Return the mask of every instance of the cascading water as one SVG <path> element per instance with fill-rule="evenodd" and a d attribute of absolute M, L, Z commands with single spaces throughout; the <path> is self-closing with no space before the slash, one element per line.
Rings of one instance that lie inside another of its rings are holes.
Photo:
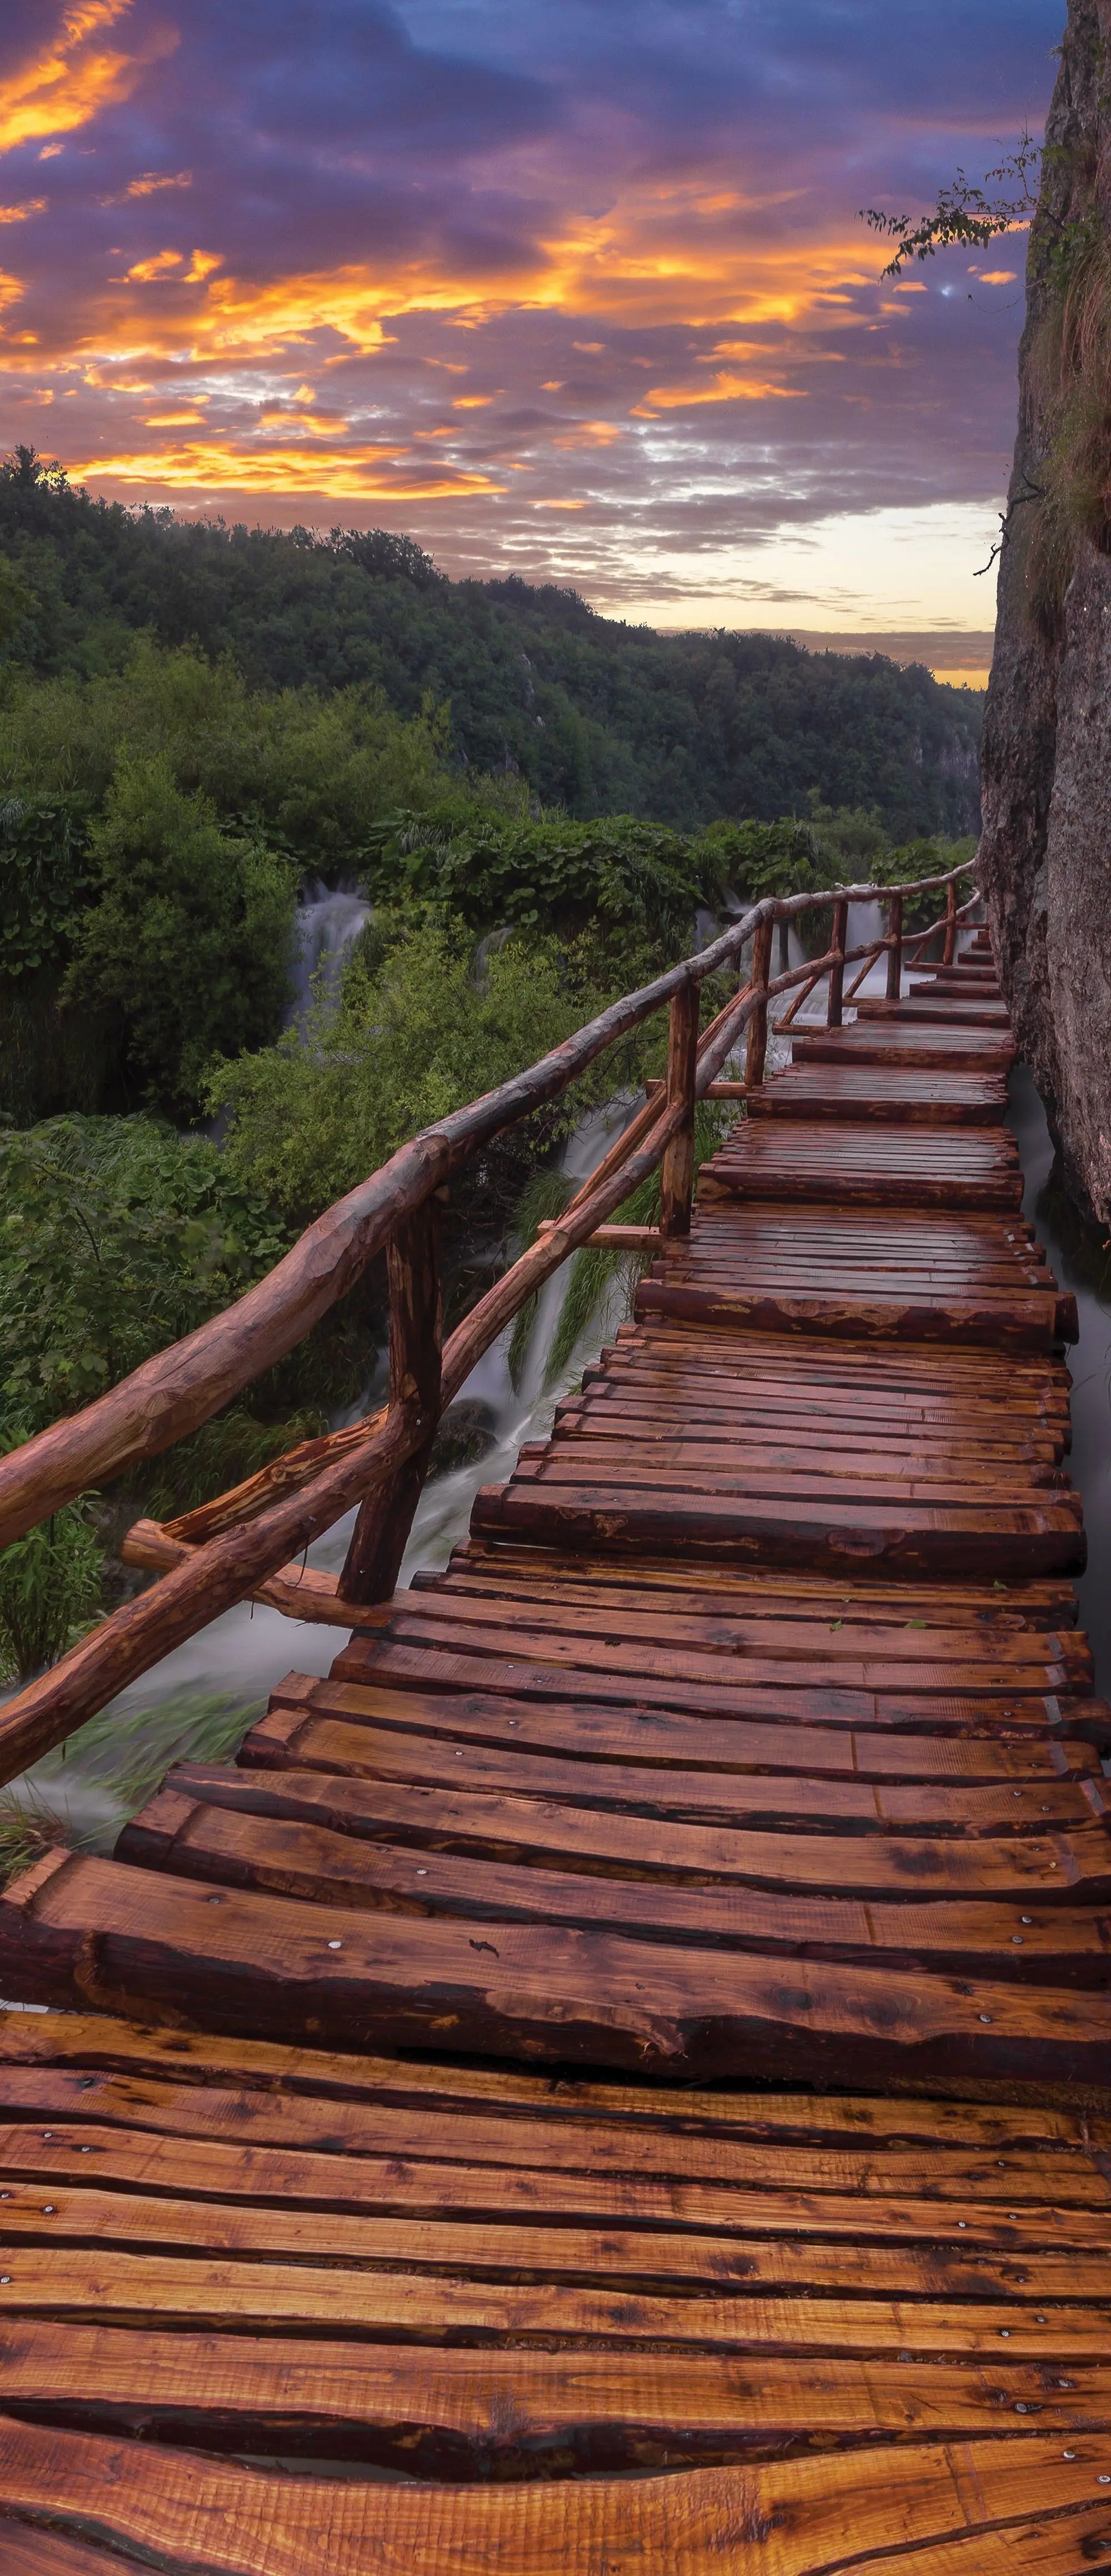
<path fill-rule="evenodd" d="M 304 1024 L 318 999 L 327 1010 L 334 1010 L 338 1000 L 344 969 L 355 941 L 371 917 L 372 907 L 364 895 L 355 888 L 330 889 L 318 878 L 301 898 L 298 908 L 297 934 L 293 964 L 294 995 L 286 1017 L 286 1025 Z"/>

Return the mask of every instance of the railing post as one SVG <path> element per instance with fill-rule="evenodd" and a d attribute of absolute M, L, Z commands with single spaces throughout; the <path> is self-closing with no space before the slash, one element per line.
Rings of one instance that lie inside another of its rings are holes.
<path fill-rule="evenodd" d="M 834 906 L 831 947 L 835 954 L 835 962 L 829 972 L 829 991 L 827 1015 L 827 1027 L 841 1027 L 843 1014 L 844 956 L 847 943 L 848 903 L 840 898 Z"/>
<path fill-rule="evenodd" d="M 682 1237 L 690 1232 L 694 1158 L 695 1085 L 700 1013 L 700 987 L 691 979 L 675 993 L 670 1004 L 668 1057 L 665 1100 L 668 1107 L 680 1100 L 684 1105 L 684 1120 L 665 1148 L 661 1172 L 661 1233 L 666 1237 Z"/>
<path fill-rule="evenodd" d="M 770 973 L 773 926 L 772 917 L 766 917 L 758 923 L 753 942 L 751 982 L 759 997 L 748 1023 L 744 1080 L 747 1087 L 759 1087 L 764 1081 L 768 1017 L 767 989 Z"/>
<path fill-rule="evenodd" d="M 947 888 L 946 897 L 946 921 L 942 967 L 951 967 L 955 961 L 957 933 L 957 904 L 955 883 L 951 880 Z"/>
<path fill-rule="evenodd" d="M 903 905 L 902 895 L 894 895 L 891 899 L 889 911 L 889 933 L 892 943 L 887 952 L 886 998 L 898 1002 L 901 992 Z"/>
<path fill-rule="evenodd" d="M 423 1484 L 439 1418 L 441 1379 L 442 1321 L 439 1257 L 439 1209 L 434 1195 L 399 1223 L 388 1245 L 390 1386 L 389 1405 L 417 1414 L 426 1427 L 421 1445 L 397 1472 L 362 1503 L 339 1582 L 340 1597 L 353 1603 L 369 1604 L 389 1599 L 394 1591 Z"/>

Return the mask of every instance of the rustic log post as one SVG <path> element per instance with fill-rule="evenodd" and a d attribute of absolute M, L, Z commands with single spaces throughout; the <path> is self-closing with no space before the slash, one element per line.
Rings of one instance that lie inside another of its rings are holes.
<path fill-rule="evenodd" d="M 768 1009 L 767 991 L 770 975 L 773 923 L 769 916 L 758 923 L 754 938 L 751 977 L 752 986 L 760 997 L 748 1024 L 745 1071 L 745 1081 L 747 1086 L 758 1087 L 763 1083 L 767 1043 Z"/>
<path fill-rule="evenodd" d="M 957 929 L 957 904 L 955 883 L 951 880 L 946 891 L 946 915 L 943 960 L 943 967 L 951 967 L 954 963 L 956 951 Z"/>
<path fill-rule="evenodd" d="M 681 1101 L 684 1107 L 683 1121 L 665 1149 L 661 1172 L 661 1231 L 665 1237 L 682 1237 L 690 1232 L 694 1155 L 695 1084 L 700 1012 L 700 989 L 692 979 L 675 994 L 670 1005 L 666 1097 L 667 1107 Z"/>
<path fill-rule="evenodd" d="M 898 1002 L 901 992 L 903 907 L 902 895 L 896 895 L 891 898 L 889 909 L 889 933 L 892 943 L 887 952 L 886 998 Z"/>
<path fill-rule="evenodd" d="M 830 970 L 827 1018 L 827 1027 L 841 1027 L 843 1015 L 844 959 L 847 942 L 848 902 L 840 898 L 834 906 L 832 939 L 831 944 L 835 960 Z"/>
<path fill-rule="evenodd" d="M 417 1414 L 428 1427 L 420 1448 L 361 1505 L 339 1583 L 341 1598 L 365 1605 L 388 1599 L 393 1593 L 422 1489 L 439 1418 L 441 1394 L 442 1314 L 439 1260 L 439 1208 L 433 1194 L 398 1226 L 388 1245 L 390 1386 L 389 1409 Z"/>

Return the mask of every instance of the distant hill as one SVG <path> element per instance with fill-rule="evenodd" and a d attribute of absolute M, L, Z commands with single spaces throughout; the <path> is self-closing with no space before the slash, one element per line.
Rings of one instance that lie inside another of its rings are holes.
<path fill-rule="evenodd" d="M 178 521 L 169 509 L 132 511 L 91 498 L 24 448 L 0 467 L 0 551 L 17 580 L 9 584 L 7 657 L 41 674 L 119 668 L 137 630 L 150 629 L 166 645 L 194 641 L 212 658 L 230 652 L 252 686 L 374 684 L 405 715 L 429 700 L 448 706 L 454 757 L 483 769 L 518 768 L 542 800 L 580 817 L 624 811 L 690 830 L 722 816 L 770 819 L 805 809 L 812 793 L 830 807 L 874 806 L 896 840 L 978 829 L 979 696 L 882 657 L 810 652 L 787 640 L 754 633 L 661 633 L 597 616 L 574 591 L 511 580 L 450 582 L 411 540 L 382 531 L 281 532 Z"/>

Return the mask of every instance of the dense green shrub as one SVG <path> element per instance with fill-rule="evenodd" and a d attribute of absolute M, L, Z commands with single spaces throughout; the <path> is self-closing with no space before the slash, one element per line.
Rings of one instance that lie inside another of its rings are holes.
<path fill-rule="evenodd" d="M 95 810 L 108 798 L 121 762 L 164 762 L 175 787 L 207 799 L 224 828 L 247 830 L 296 858 L 303 870 L 328 874 L 351 866 L 374 819 L 397 805 L 420 808 L 444 788 L 443 724 L 426 712 L 406 721 L 390 707 L 380 689 L 353 686 L 326 697 L 308 686 L 269 692 L 249 689 L 229 657 L 210 663 L 192 646 L 164 650 L 145 635 L 132 644 L 123 670 L 87 678 L 71 675 L 12 681 L 0 709 L 0 792 L 53 798 L 77 793 Z"/>
<path fill-rule="evenodd" d="M 720 897 L 721 878 L 701 843 L 624 814 L 585 824 L 558 817 L 473 812 L 461 816 L 441 806 L 424 818 L 411 813 L 388 817 L 368 835 L 366 879 L 370 891 L 388 903 L 409 897 L 433 900 L 477 929 L 499 924 L 572 937 L 598 924 L 625 928 L 636 937 L 679 952 L 690 943 L 697 904 Z"/>
<path fill-rule="evenodd" d="M 26 1679 L 54 1660 L 92 1623 L 100 1606 L 103 1556 L 87 1503 L 80 1499 L 63 1506 L 53 1517 L 0 1552 L 0 1676 Z"/>
<path fill-rule="evenodd" d="M 289 996 L 296 885 L 291 864 L 259 841 L 221 832 L 208 801 L 175 786 L 165 757 L 122 761 L 112 784 L 104 813 L 92 828 L 91 848 L 97 899 L 80 921 L 62 998 L 119 1014 L 127 1058 L 155 1106 L 169 1113 L 189 1115 L 197 1109 L 205 1070 L 213 1056 L 256 1046 L 274 1038 Z"/>
<path fill-rule="evenodd" d="M 98 1395 L 146 1358 L 217 1312 L 279 1258 L 289 1238 L 263 1197 L 237 1180 L 208 1140 L 182 1138 L 147 1117 L 124 1119 L 67 1117 L 22 1132 L 0 1133 L 0 1403 L 7 1421 L 32 1431 Z"/>
<path fill-rule="evenodd" d="M 569 980 L 564 961 L 552 943 L 525 945 L 517 938 L 495 948 L 476 977 L 472 937 L 460 920 L 414 906 L 402 914 L 376 917 L 352 959 L 334 1017 L 321 1006 L 305 1028 L 287 1031 L 275 1046 L 218 1067 L 211 1081 L 208 1105 L 229 1115 L 223 1167 L 244 1186 L 263 1191 L 282 1210 L 302 1219 L 314 1214 L 374 1170 L 408 1137 L 528 1066 L 582 1023 L 595 999 Z M 513 1139 L 513 1153 L 526 1155 L 566 1130 L 575 1110 L 562 1103 Z"/>
<path fill-rule="evenodd" d="M 13 795 L 0 800 L 0 994 L 7 982 L 25 978 L 66 953 L 90 889 L 88 810 L 84 799 L 54 795 Z"/>

